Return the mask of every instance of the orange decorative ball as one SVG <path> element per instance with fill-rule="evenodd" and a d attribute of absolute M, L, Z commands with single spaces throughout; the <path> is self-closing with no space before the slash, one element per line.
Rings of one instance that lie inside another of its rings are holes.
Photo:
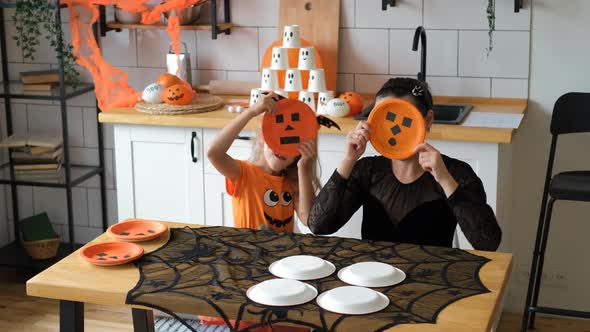
<path fill-rule="evenodd" d="M 162 87 L 167 88 L 173 85 L 181 83 L 181 79 L 174 75 L 167 73 L 166 73 L 159 76 L 156 82 L 157 83 L 162 86 Z"/>
<path fill-rule="evenodd" d="M 162 100 L 166 103 L 172 105 L 185 105 L 190 104 L 194 94 L 194 92 L 191 88 L 184 84 L 176 84 L 171 86 L 164 91 L 162 95 Z"/>
<path fill-rule="evenodd" d="M 341 99 L 348 103 L 350 107 L 349 115 L 354 116 L 361 113 L 363 108 L 363 99 L 361 95 L 357 93 L 350 91 L 341 94 L 339 97 Z"/>

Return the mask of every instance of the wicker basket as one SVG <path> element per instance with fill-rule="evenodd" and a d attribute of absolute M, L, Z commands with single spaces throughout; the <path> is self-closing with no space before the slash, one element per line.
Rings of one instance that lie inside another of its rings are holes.
<path fill-rule="evenodd" d="M 57 255 L 60 243 L 60 238 L 58 237 L 53 239 L 40 240 L 36 241 L 22 241 L 22 245 L 30 256 L 34 259 L 40 260 L 45 259 L 53 258 Z"/>

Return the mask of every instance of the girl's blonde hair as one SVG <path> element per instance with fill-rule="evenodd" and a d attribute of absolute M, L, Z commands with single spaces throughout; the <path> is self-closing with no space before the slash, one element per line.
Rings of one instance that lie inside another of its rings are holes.
<path fill-rule="evenodd" d="M 295 161 L 288 166 L 282 171 L 281 175 L 287 178 L 291 187 L 294 192 L 294 194 L 298 194 L 299 185 L 298 184 L 298 170 L 297 163 L 300 157 L 297 157 Z M 256 162 L 263 157 L 263 148 L 264 142 L 262 136 L 261 130 L 257 129 L 252 148 L 252 152 L 250 160 L 252 162 Z M 311 173 L 312 183 L 315 193 L 319 192 L 321 188 L 321 183 L 319 177 L 321 173 L 321 166 L 319 162 L 317 151 L 317 143 L 316 145 L 316 150 L 315 167 L 312 168 Z"/>

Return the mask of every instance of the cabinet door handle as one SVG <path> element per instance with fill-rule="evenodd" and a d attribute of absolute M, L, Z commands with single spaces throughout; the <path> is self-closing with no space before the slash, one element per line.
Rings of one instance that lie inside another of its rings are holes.
<path fill-rule="evenodd" d="M 192 133 L 191 142 L 191 153 L 192 161 L 193 163 L 197 163 L 198 159 L 195 155 L 195 142 L 197 139 L 197 134 L 194 130 Z"/>
<path fill-rule="evenodd" d="M 247 136 L 243 136 L 239 135 L 235 138 L 238 140 L 243 140 L 248 141 L 252 140 L 252 137 Z"/>

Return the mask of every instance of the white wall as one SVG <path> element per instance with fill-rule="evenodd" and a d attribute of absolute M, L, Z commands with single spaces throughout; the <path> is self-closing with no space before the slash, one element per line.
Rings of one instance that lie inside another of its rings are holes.
<path fill-rule="evenodd" d="M 590 2 L 585 0 L 560 1 L 556 0 L 533 0 L 531 44 L 530 95 L 529 111 L 514 140 L 514 197 L 513 224 L 510 231 L 516 240 L 511 245 L 516 258 L 516 272 L 530 268 L 547 160 L 550 141 L 549 126 L 554 103 L 564 93 L 573 91 L 590 92 L 590 43 L 587 35 L 590 30 Z M 540 299 L 543 305 L 548 305 L 590 311 L 590 289 L 586 286 L 590 275 L 587 254 L 590 250 L 590 243 L 587 239 L 590 229 L 588 217 L 590 210 L 589 203 L 556 202 L 550 232 L 545 265 L 549 271 L 564 271 L 568 279 L 567 288 L 543 287 Z M 577 169 L 590 169 L 590 135 L 565 136 L 561 139 L 556 160 L 556 172 Z M 522 311 L 526 292 L 526 284 L 513 281 L 508 301 L 509 309 Z"/>

